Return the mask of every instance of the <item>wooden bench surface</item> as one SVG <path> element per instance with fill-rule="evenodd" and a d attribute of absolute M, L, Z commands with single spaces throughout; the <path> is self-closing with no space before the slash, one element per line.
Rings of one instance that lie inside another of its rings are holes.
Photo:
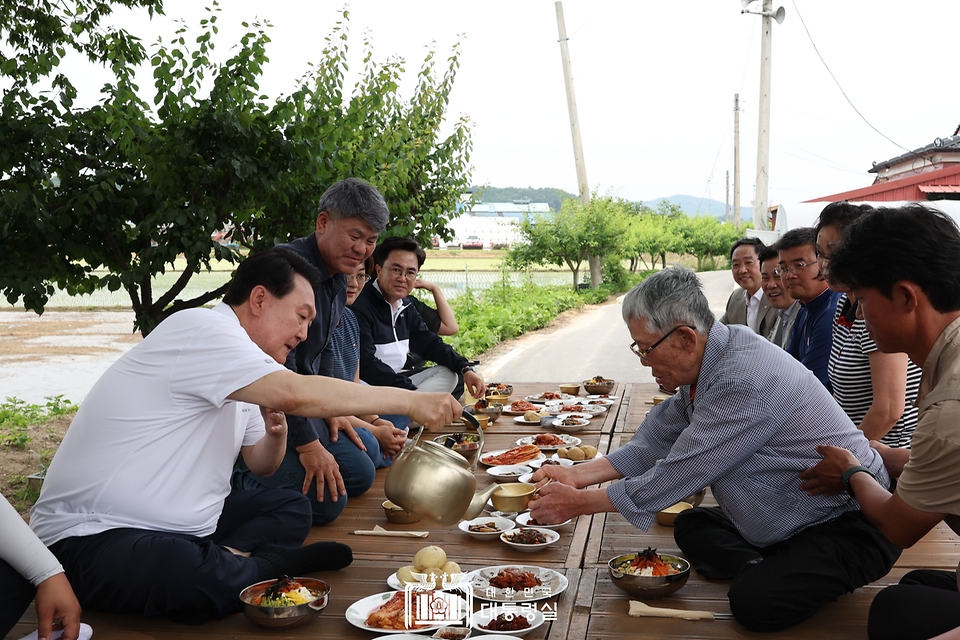
<path fill-rule="evenodd" d="M 639 531 L 617 513 L 582 517 L 562 531 L 560 543 L 538 554 L 519 553 L 496 540 L 478 541 L 463 534 L 454 526 L 442 527 L 423 521 L 407 526 L 386 523 L 380 504 L 385 498 L 382 486 L 388 470 L 379 470 L 374 486 L 364 495 L 350 500 L 342 516 L 328 526 L 314 527 L 307 541 L 334 540 L 348 543 L 354 549 L 355 563 L 342 571 L 314 574 L 332 585 L 331 603 L 317 620 L 290 631 L 268 631 L 254 626 L 240 614 L 191 628 L 166 620 L 88 612 L 82 618 L 93 627 L 96 640 L 237 638 L 373 638 L 379 635 L 351 626 L 343 616 L 351 603 L 369 595 L 390 590 L 385 579 L 401 566 L 411 563 L 414 553 L 426 544 L 440 545 L 465 571 L 498 564 L 531 564 L 551 568 L 566 575 L 570 586 L 561 596 L 546 601 L 556 606 L 557 617 L 525 637 L 535 640 L 642 637 L 688 639 L 750 638 L 843 640 L 864 638 L 869 604 L 879 588 L 896 583 L 905 572 L 918 567 L 953 569 L 960 554 L 960 542 L 944 524 L 937 527 L 914 547 L 904 552 L 893 571 L 884 579 L 860 589 L 827 606 L 806 623 L 784 632 L 755 635 L 731 620 L 699 621 L 631 617 L 627 615 L 629 596 L 615 587 L 607 576 L 606 560 L 616 555 L 650 546 L 666 551 L 678 551 L 670 528 L 654 524 L 648 532 Z M 658 392 L 654 384 L 617 385 L 621 402 L 577 435 L 586 443 L 596 445 L 605 453 L 630 437 L 651 406 L 648 401 Z M 685 587 L 672 596 L 650 604 L 674 608 L 729 612 L 726 581 L 706 581 L 694 572 Z M 486 450 L 510 448 L 521 436 L 554 430 L 517 424 L 507 415 L 488 428 Z M 390 529 L 424 530 L 430 532 L 426 539 L 355 536 L 353 530 L 368 530 L 377 525 Z M 7 638 L 20 638 L 36 628 L 32 607 Z M 546 390 L 557 390 L 549 384 L 517 384 L 512 399 Z M 494 481 L 480 464 L 476 475 L 479 489 Z M 704 504 L 712 504 L 709 492 Z M 441 432 L 457 431 L 452 426 Z"/>

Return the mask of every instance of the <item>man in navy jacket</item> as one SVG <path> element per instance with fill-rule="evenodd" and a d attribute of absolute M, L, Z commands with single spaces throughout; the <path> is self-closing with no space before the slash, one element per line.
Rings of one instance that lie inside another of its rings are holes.
<path fill-rule="evenodd" d="M 440 339 L 438 335 L 427 328 L 412 301 L 410 295 L 426 254 L 415 240 L 404 238 L 389 238 L 379 245 L 373 254 L 377 278 L 372 285 L 365 287 L 351 308 L 357 317 L 361 335 L 360 378 L 371 385 L 389 386 L 426 391 L 440 391 L 451 392 L 457 384 L 457 373 L 462 374 L 466 387 L 474 397 L 483 397 L 484 382 L 481 376 L 473 370 L 468 361 Z M 428 368 L 409 377 L 400 372 L 410 351 L 426 361 L 434 361 L 438 366 Z"/>

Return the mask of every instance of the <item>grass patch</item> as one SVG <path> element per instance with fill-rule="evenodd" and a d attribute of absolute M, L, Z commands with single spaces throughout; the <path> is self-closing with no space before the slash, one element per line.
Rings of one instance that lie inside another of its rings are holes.
<path fill-rule="evenodd" d="M 0 445 L 21 450 L 25 450 L 31 439 L 28 431 L 28 427 L 58 416 L 70 415 L 76 412 L 78 407 L 69 400 L 64 399 L 62 395 L 45 397 L 47 401 L 44 405 L 29 404 L 24 401 L 14 397 L 8 397 L 5 402 L 0 403 Z"/>

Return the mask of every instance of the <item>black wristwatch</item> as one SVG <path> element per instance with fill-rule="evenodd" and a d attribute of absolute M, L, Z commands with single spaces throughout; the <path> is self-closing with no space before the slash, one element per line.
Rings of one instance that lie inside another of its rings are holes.
<path fill-rule="evenodd" d="M 468 371 L 475 372 L 475 370 L 472 366 L 468 365 L 461 370 L 461 376 L 465 374 Z"/>
<path fill-rule="evenodd" d="M 842 474 L 841 481 L 845 489 L 852 497 L 856 497 L 850 483 L 850 478 L 855 474 L 861 472 L 866 473 L 876 480 L 875 475 L 866 467 L 858 465 L 850 468 Z"/>

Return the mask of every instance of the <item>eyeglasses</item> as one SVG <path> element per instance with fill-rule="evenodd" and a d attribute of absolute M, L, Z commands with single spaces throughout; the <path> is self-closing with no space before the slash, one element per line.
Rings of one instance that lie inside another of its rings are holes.
<path fill-rule="evenodd" d="M 354 275 L 347 275 L 345 276 L 348 283 L 352 281 L 359 285 L 363 285 L 369 282 L 373 278 L 367 274 L 356 274 Z"/>
<path fill-rule="evenodd" d="M 414 281 L 418 276 L 418 271 L 411 269 L 405 271 L 399 267 L 393 266 L 386 269 L 393 278 L 402 278 L 408 281 Z"/>
<path fill-rule="evenodd" d="M 797 262 L 791 265 L 785 264 L 780 266 L 774 270 L 774 275 L 780 277 L 784 276 L 788 273 L 795 275 L 799 274 L 799 272 L 810 266 L 816 265 L 816 262 L 811 262 L 807 263 L 803 262 Z"/>
<path fill-rule="evenodd" d="M 648 359 L 649 354 L 658 346 L 662 343 L 681 327 L 685 327 L 691 329 L 696 329 L 695 327 L 688 325 L 678 325 L 664 335 L 652 345 L 648 348 L 644 350 L 640 350 L 636 342 L 635 341 L 629 345 L 631 351 L 641 359 Z"/>

